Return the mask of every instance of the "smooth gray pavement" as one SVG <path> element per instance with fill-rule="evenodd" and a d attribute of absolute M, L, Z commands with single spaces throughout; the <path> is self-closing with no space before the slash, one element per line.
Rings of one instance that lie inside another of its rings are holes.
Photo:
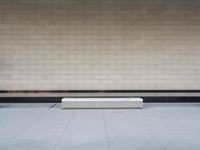
<path fill-rule="evenodd" d="M 169 104 L 165 103 L 161 104 L 156 103 L 144 104 L 144 109 L 68 109 L 62 110 L 60 104 L 49 103 L 41 104 L 37 103 L 31 104 L 14 104 L 0 103 L 0 150 L 200 150 L 200 104 L 190 103 L 179 104 L 173 103 Z"/>

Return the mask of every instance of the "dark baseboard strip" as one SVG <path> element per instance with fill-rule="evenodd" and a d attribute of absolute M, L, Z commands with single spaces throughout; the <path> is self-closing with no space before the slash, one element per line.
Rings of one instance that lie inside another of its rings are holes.
<path fill-rule="evenodd" d="M 63 97 L 0 97 L 0 103 L 60 103 Z M 144 103 L 200 103 L 200 97 L 141 97 L 144 99 Z"/>
<path fill-rule="evenodd" d="M 61 101 L 61 97 L 0 97 L 0 103 L 60 103 Z"/>
<path fill-rule="evenodd" d="M 11 90 L 13 91 L 9 90 L 0 90 L 0 93 L 200 93 L 200 90 Z"/>

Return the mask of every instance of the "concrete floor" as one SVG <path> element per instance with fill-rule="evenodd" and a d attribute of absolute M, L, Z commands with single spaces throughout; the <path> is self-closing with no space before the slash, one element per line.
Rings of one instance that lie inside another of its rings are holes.
<path fill-rule="evenodd" d="M 151 104 L 144 104 L 144 109 L 88 109 L 62 110 L 60 104 L 11 104 L 0 103 L 0 150 L 200 150 L 200 104 L 193 104 L 189 103 L 181 104 Z"/>

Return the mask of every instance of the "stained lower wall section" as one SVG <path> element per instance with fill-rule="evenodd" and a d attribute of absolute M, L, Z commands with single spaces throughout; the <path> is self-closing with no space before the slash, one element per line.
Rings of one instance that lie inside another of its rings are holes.
<path fill-rule="evenodd" d="M 200 88 L 200 1 L 194 0 L 87 0 L 44 0 L 39 1 L 31 0 L 18 0 L 12 1 L 0 0 L 0 90 L 103 90 L 125 90 L 144 89 L 151 90 L 170 89 L 191 90 Z"/>

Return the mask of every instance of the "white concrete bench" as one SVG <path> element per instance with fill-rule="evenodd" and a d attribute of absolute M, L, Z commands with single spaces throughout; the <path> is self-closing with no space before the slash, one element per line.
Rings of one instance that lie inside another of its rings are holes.
<path fill-rule="evenodd" d="M 63 98 L 62 101 L 62 106 L 63 110 L 65 108 L 143 108 L 143 99 L 141 98 Z"/>

